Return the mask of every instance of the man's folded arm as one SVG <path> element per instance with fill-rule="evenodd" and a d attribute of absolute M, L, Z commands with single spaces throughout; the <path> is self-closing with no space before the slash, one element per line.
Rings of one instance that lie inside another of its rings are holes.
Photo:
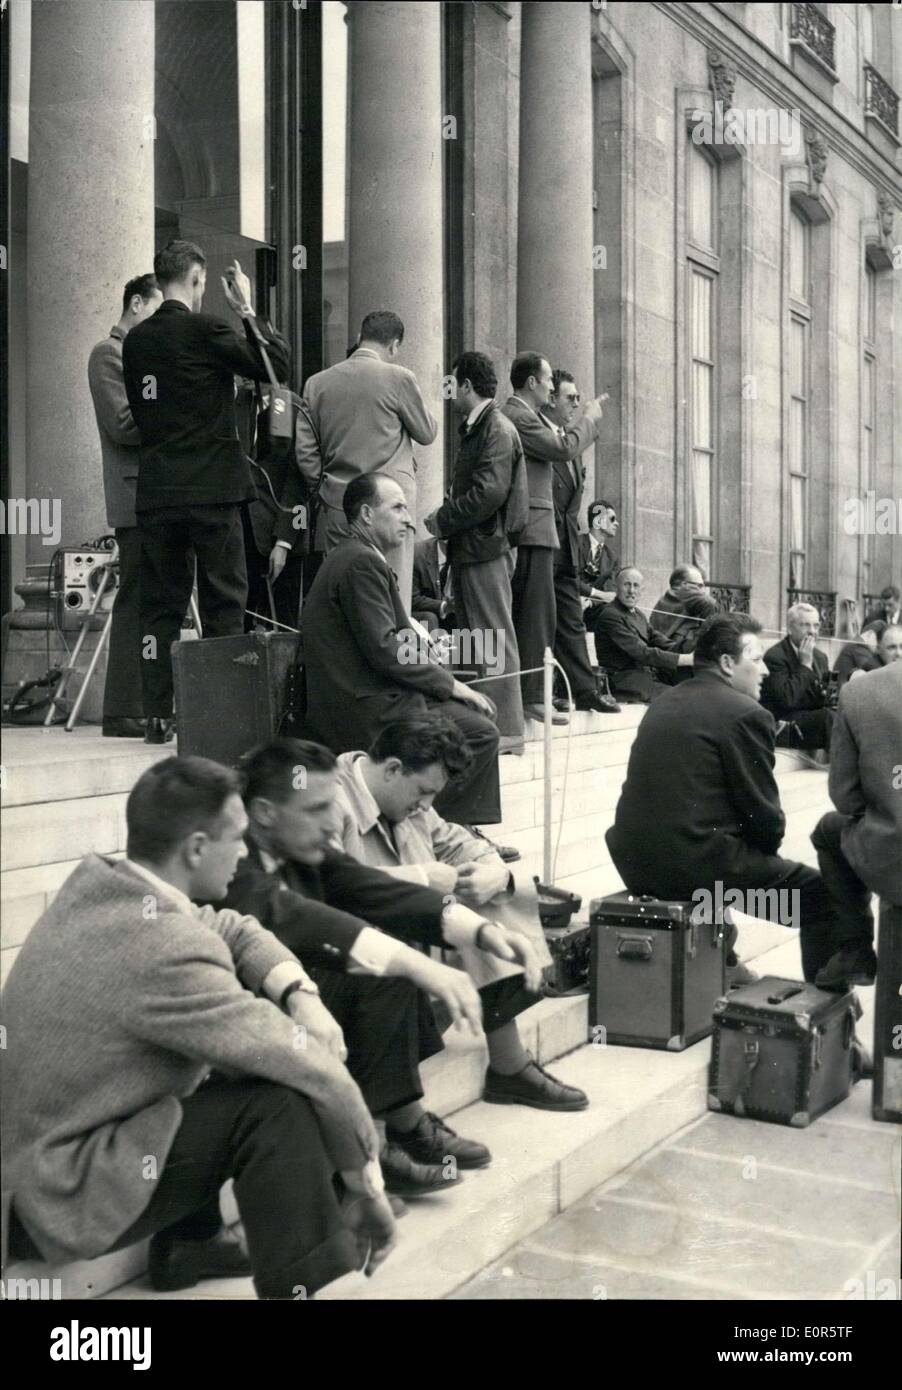
<path fill-rule="evenodd" d="M 605 625 L 606 635 L 622 652 L 633 660 L 637 665 L 670 670 L 677 669 L 679 653 L 661 647 L 655 643 L 666 639 L 661 639 L 649 629 L 649 641 L 645 641 L 631 624 L 623 619 L 616 623 L 612 621 Z"/>
<path fill-rule="evenodd" d="M 284 886 L 279 878 L 260 867 L 242 864 L 230 887 L 227 902 L 237 912 L 252 914 L 278 939 L 284 953 L 292 954 L 308 965 L 324 964 L 334 968 L 338 960 L 345 963 L 365 923 L 357 914 L 326 905 Z"/>
<path fill-rule="evenodd" d="M 774 723 L 769 713 L 759 706 L 752 710 L 733 726 L 729 737 L 721 744 L 721 757 L 730 798 L 736 810 L 743 839 L 769 854 L 777 853 L 785 831 L 785 820 L 774 775 Z"/>
<path fill-rule="evenodd" d="M 386 563 L 375 555 L 362 557 L 361 562 L 345 572 L 341 582 L 340 599 L 346 613 L 353 613 L 355 618 L 355 638 L 369 664 L 381 674 L 400 684 L 410 686 L 437 699 L 451 698 L 455 680 L 448 670 L 430 663 L 407 663 L 401 659 L 406 645 L 397 630 Z"/>

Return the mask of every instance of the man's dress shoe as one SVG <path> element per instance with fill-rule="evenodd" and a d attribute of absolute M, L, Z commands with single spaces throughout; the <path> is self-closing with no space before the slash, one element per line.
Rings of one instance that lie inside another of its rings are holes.
<path fill-rule="evenodd" d="M 148 1266 L 151 1285 L 156 1291 L 173 1291 L 194 1287 L 200 1280 L 212 1278 L 245 1277 L 251 1275 L 251 1266 L 243 1239 L 237 1232 L 224 1228 L 212 1238 L 201 1240 L 166 1239 L 165 1233 L 159 1233 L 151 1239 Z"/>
<path fill-rule="evenodd" d="M 148 744 L 164 744 L 172 741 L 175 733 L 173 719 L 154 717 L 147 718 L 144 734 L 144 741 Z"/>
<path fill-rule="evenodd" d="M 457 1184 L 462 1180 L 455 1170 L 449 1172 L 446 1166 L 438 1164 L 425 1164 L 417 1162 L 402 1148 L 392 1140 L 387 1140 L 380 1152 L 380 1163 L 387 1192 L 403 1197 L 412 1198 L 444 1190 Z"/>
<path fill-rule="evenodd" d="M 816 986 L 826 990 L 843 990 L 858 985 L 868 986 L 875 983 L 877 964 L 876 954 L 871 947 L 843 948 L 831 957 L 814 978 Z"/>
<path fill-rule="evenodd" d="M 524 714 L 528 717 L 540 722 L 544 722 L 544 706 L 540 704 L 530 704 L 524 706 Z M 551 717 L 551 723 L 554 725 L 567 725 L 569 722 L 569 716 L 559 711 L 553 710 Z"/>
<path fill-rule="evenodd" d="M 116 717 L 104 717 L 102 723 L 102 737 L 130 738 L 143 738 L 145 734 L 145 722 L 142 718 L 120 716 Z"/>
<path fill-rule="evenodd" d="M 496 844 L 478 827 L 470 825 L 464 827 L 469 833 L 483 841 L 493 849 L 505 863 L 517 862 L 521 857 L 520 851 L 514 847 Z"/>
<path fill-rule="evenodd" d="M 487 1147 L 479 1143 L 461 1137 L 434 1114 L 428 1112 L 422 1116 L 412 1131 L 399 1132 L 386 1125 L 386 1138 L 391 1145 L 402 1149 L 417 1163 L 429 1165 L 442 1165 L 449 1157 L 454 1159 L 458 1167 L 472 1169 L 486 1167 L 491 1161 L 491 1154 Z"/>
<path fill-rule="evenodd" d="M 594 694 L 590 696 L 579 697 L 574 705 L 577 710 L 605 713 L 621 713 L 621 706 L 610 696 L 598 694 Z"/>
<path fill-rule="evenodd" d="M 567 1111 L 583 1110 L 589 1106 L 589 1100 L 585 1093 L 577 1088 L 566 1084 L 553 1077 L 531 1058 L 524 1069 L 512 1076 L 499 1074 L 489 1068 L 486 1073 L 483 1098 L 486 1102 L 496 1104 L 520 1104 L 544 1110 Z"/>

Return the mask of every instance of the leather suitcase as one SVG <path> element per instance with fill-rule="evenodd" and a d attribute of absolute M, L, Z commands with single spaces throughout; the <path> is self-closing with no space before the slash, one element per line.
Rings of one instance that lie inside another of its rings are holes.
<path fill-rule="evenodd" d="M 711 1033 L 714 1002 L 724 993 L 723 925 L 692 921 L 699 916 L 698 906 L 691 901 L 661 900 L 649 895 L 637 896 L 622 892 L 591 901 L 590 1026 L 603 1026 L 607 1043 L 680 1051 Z"/>
<path fill-rule="evenodd" d="M 810 984 L 769 976 L 730 992 L 715 1004 L 715 1024 L 709 1073 L 708 1108 L 718 1112 L 798 1127 L 807 1127 L 815 1118 L 847 1097 L 852 1085 L 852 1042 L 861 1008 L 855 993 L 826 992 Z"/>
<path fill-rule="evenodd" d="M 872 1115 L 875 1120 L 901 1124 L 902 1120 L 902 906 L 881 901 L 878 930 L 878 962 L 875 995 L 874 1073 L 872 1096 Z"/>
<path fill-rule="evenodd" d="M 584 992 L 588 982 L 590 962 L 590 927 L 584 922 L 571 922 L 566 925 L 544 927 L 545 939 L 553 960 L 543 973 L 546 982 L 557 995 L 579 989 Z"/>
<path fill-rule="evenodd" d="M 235 636 L 173 643 L 172 655 L 179 755 L 200 755 L 233 767 L 248 750 L 277 736 L 288 705 L 290 680 L 298 646 L 295 634 L 254 632 Z"/>

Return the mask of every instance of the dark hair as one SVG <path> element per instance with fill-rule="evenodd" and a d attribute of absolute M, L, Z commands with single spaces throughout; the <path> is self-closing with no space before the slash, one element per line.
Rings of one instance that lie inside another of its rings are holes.
<path fill-rule="evenodd" d="M 126 804 L 127 856 L 160 865 L 188 835 L 202 830 L 216 840 L 220 832 L 218 824 L 227 798 L 240 792 L 240 780 L 235 772 L 212 760 L 197 756 L 166 757 L 145 770 L 131 790 Z"/>
<path fill-rule="evenodd" d="M 758 634 L 762 629 L 761 623 L 750 615 L 742 613 L 717 613 L 706 620 L 699 630 L 694 649 L 695 666 L 717 666 L 720 656 L 727 654 L 737 660 L 742 654 L 742 636 L 749 633 Z"/>
<path fill-rule="evenodd" d="M 242 758 L 239 769 L 243 789 L 242 793 L 246 806 L 256 797 L 261 797 L 280 803 L 286 801 L 298 787 L 296 780 L 298 769 L 308 773 L 331 772 L 336 766 L 336 755 L 325 746 L 312 741 L 283 737 L 252 750 Z"/>
<path fill-rule="evenodd" d="M 525 386 L 530 376 L 538 377 L 541 373 L 542 363 L 548 359 L 535 352 L 524 352 L 517 355 L 513 360 L 510 371 L 510 381 L 514 390 L 520 390 Z"/>
<path fill-rule="evenodd" d="M 377 734 L 368 751 L 370 759 L 379 764 L 393 757 L 399 759 L 406 772 L 420 771 L 435 763 L 441 763 L 449 779 L 460 777 L 469 769 L 473 756 L 465 737 L 457 724 L 441 715 L 416 719 L 398 720 L 386 726 Z"/>
<path fill-rule="evenodd" d="M 160 286 L 184 280 L 194 265 L 206 266 L 206 259 L 200 248 L 194 243 L 184 240 L 171 240 L 163 249 L 157 252 L 154 258 L 154 272 Z"/>
<path fill-rule="evenodd" d="M 702 573 L 698 566 L 688 564 L 680 564 L 671 573 L 668 582 L 670 587 L 683 582 L 687 579 L 690 573 L 694 571 Z"/>
<path fill-rule="evenodd" d="M 475 351 L 468 351 L 461 354 L 454 363 L 453 368 L 458 385 L 462 385 L 465 380 L 469 380 L 474 391 L 482 398 L 494 398 L 498 384 L 494 364 L 486 354 Z"/>
<path fill-rule="evenodd" d="M 881 591 L 879 596 L 881 600 L 893 600 L 898 602 L 902 596 L 898 587 L 894 585 L 886 585 Z"/>
<path fill-rule="evenodd" d="M 342 505 L 346 519 L 349 524 L 356 520 L 360 513 L 362 506 L 377 504 L 379 499 L 379 472 L 375 470 L 369 473 L 360 474 L 349 483 L 344 492 Z"/>
<path fill-rule="evenodd" d="M 358 342 L 371 341 L 387 346 L 395 339 L 403 342 L 404 334 L 404 325 L 400 317 L 392 311 L 386 310 L 378 310 L 367 313 L 362 322 Z"/>
<path fill-rule="evenodd" d="M 552 373 L 553 389 L 556 394 L 562 382 L 568 382 L 575 385 L 575 377 L 567 370 L 560 368 L 555 368 Z"/>
<path fill-rule="evenodd" d="M 147 273 L 129 280 L 124 287 L 122 303 L 123 314 L 129 307 L 130 301 L 135 295 L 139 295 L 145 303 L 158 291 L 158 285 L 155 276 L 151 273 Z"/>
<path fill-rule="evenodd" d="M 864 625 L 861 631 L 861 635 L 868 632 L 874 633 L 878 641 L 882 638 L 884 632 L 889 625 L 884 619 L 876 619 Z"/>
<path fill-rule="evenodd" d="M 591 530 L 596 515 L 603 510 L 611 510 L 616 512 L 616 508 L 608 502 L 602 499 L 597 499 L 589 505 L 587 516 L 588 525 Z"/>

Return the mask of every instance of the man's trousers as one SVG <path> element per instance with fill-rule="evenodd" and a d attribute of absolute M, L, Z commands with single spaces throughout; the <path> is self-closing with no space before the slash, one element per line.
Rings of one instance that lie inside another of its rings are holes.
<path fill-rule="evenodd" d="M 119 553 L 118 582 L 112 611 L 103 707 L 103 718 L 139 718 L 143 715 L 140 609 L 141 573 L 141 536 L 137 527 L 119 527 L 114 530 Z"/>
<path fill-rule="evenodd" d="M 181 1102 L 182 1121 L 159 1177 L 147 1186 L 152 1195 L 144 1212 L 112 1248 L 119 1249 L 162 1231 L 164 1239 L 203 1239 L 215 1234 L 219 1225 L 218 1192 L 225 1181 L 233 1176 L 235 1196 L 244 1230 L 257 1294 L 262 1299 L 301 1300 L 358 1266 L 356 1243 L 343 1223 L 333 1183 L 333 1166 L 325 1152 L 316 1115 L 308 1098 L 288 1087 L 258 1079 L 227 1080 L 216 1075 Z"/>
<path fill-rule="evenodd" d="M 519 546 L 512 581 L 513 618 L 519 653 L 521 671 L 542 668 L 545 648 L 554 646 L 556 623 L 556 607 L 553 565 L 555 550 L 550 547 Z M 521 676 L 523 704 L 543 704 L 543 673 L 540 669 L 531 674 Z"/>
<path fill-rule="evenodd" d="M 205 638 L 239 635 L 244 631 L 244 612 L 247 595 L 247 580 L 240 508 L 238 504 L 206 504 L 163 508 L 138 514 L 142 551 L 141 600 L 141 661 L 144 713 L 148 717 L 171 718 L 173 702 L 171 645 L 179 636 L 182 621 L 187 611 L 193 586 L 196 558 L 199 613 Z"/>
<path fill-rule="evenodd" d="M 504 677 L 475 685 L 495 703 L 498 712 L 497 723 L 501 736 L 523 739 L 524 735 L 523 703 L 519 677 L 520 663 L 517 638 L 513 621 L 511 579 L 514 564 L 512 554 L 508 552 L 492 560 L 452 566 L 452 580 L 458 625 L 469 632 L 492 633 L 491 639 L 483 638 L 486 653 L 494 651 L 497 665 L 484 671 L 488 675 Z M 487 644 L 489 640 L 496 645 L 491 649 Z"/>
<path fill-rule="evenodd" d="M 845 948 L 873 950 L 874 922 L 871 906 L 872 892 L 857 875 L 843 853 L 841 839 L 843 829 L 851 823 L 851 818 L 834 811 L 825 813 L 810 837 L 816 850 L 821 874 L 833 904 L 837 921 L 836 950 Z"/>
<path fill-rule="evenodd" d="M 554 586 L 556 605 L 556 627 L 553 652 L 567 675 L 574 701 L 593 697 L 596 693 L 595 674 L 589 659 L 586 635 L 576 573 L 572 565 L 562 564 L 554 568 Z"/>
<path fill-rule="evenodd" d="M 343 1031 L 348 1052 L 347 1068 L 359 1087 L 370 1112 L 376 1117 L 424 1098 L 418 1065 L 444 1048 L 428 997 L 408 980 L 395 977 L 376 977 L 344 973 L 324 967 L 312 967 L 310 973 L 320 989 L 322 1000 Z"/>
<path fill-rule="evenodd" d="M 783 748 L 808 750 L 825 749 L 829 750 L 832 736 L 834 713 L 830 708 L 796 711 L 789 716 L 787 727 L 781 731 L 776 740 L 776 747 Z"/>
<path fill-rule="evenodd" d="M 471 767 L 463 777 L 449 782 L 434 802 L 435 810 L 446 820 L 466 825 L 497 824 L 501 819 L 501 809 L 498 764 L 499 732 L 493 721 L 465 702 L 455 699 L 440 701 L 426 699 L 428 712 L 440 715 L 456 723 L 466 739 L 472 755 Z"/>

